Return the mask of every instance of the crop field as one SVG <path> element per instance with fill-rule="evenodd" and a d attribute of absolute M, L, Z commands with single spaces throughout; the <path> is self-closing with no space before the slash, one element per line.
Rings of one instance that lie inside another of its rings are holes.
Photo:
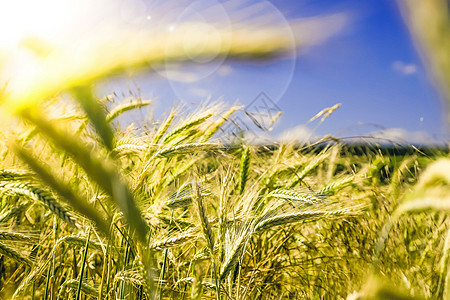
<path fill-rule="evenodd" d="M 89 97 L 90 102 L 51 101 L 29 110 L 23 109 L 11 128 L 2 132 L 1 140 L 0 289 L 2 299 L 206 299 L 422 299 L 441 299 L 448 296 L 448 264 L 450 241 L 448 214 L 449 164 L 446 151 L 437 149 L 420 150 L 412 146 L 398 153 L 369 144 L 351 147 L 324 139 L 313 145 L 276 144 L 269 147 L 250 145 L 237 138 L 234 143 L 225 145 L 219 142 L 221 127 L 238 108 L 215 104 L 182 117 L 176 116 L 175 109 L 159 120 L 150 120 L 146 126 L 121 128 L 116 118 L 127 111 L 152 104 L 138 99 L 121 105 L 112 105 L 108 98 L 99 101 Z"/>
<path fill-rule="evenodd" d="M 353 143 L 328 136 L 309 142 L 276 141 L 269 145 L 251 144 L 242 132 L 225 141 L 224 134 L 233 117 L 246 108 L 217 101 L 196 106 L 194 112 L 179 106 L 157 116 L 141 114 L 145 120 L 139 124 L 129 115 L 154 106 L 154 102 L 136 97 L 123 101 L 116 96 L 99 95 L 96 84 L 142 69 L 148 73 L 166 65 L 175 68 L 193 61 L 258 61 L 278 58 L 297 51 L 309 42 L 285 32 L 264 13 L 248 20 L 248 13 L 258 7 L 250 6 L 240 14 L 240 23 L 214 28 L 205 23 L 185 22 L 164 29 L 115 32 L 107 37 L 101 26 L 101 37 L 88 36 L 86 44 L 48 44 L 38 36 L 14 40 L 21 47 L 20 51 L 0 49 L 0 80 L 14 67 L 12 80 L 0 84 L 0 299 L 84 299 L 155 299 L 342 299 L 353 300 L 450 299 L 450 163 L 448 146 L 421 148 L 413 145 L 387 146 L 370 141 Z M 410 1 L 400 1 L 405 22 L 422 51 L 424 64 L 450 108 L 450 25 L 448 0 Z M 339 105 L 324 109 L 311 119 L 323 122 Z M 301 22 L 288 22 L 294 30 Z M 396 111 L 400 108 L 387 106 L 381 109 Z M 144 17 L 146 21 L 157 19 L 158 15 Z M 163 6 L 168 16 L 171 10 Z"/>

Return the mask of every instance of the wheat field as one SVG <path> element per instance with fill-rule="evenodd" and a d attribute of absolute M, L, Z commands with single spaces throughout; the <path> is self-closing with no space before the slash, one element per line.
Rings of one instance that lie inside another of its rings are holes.
<path fill-rule="evenodd" d="M 404 299 L 401 293 L 432 299 L 440 299 L 447 294 L 448 228 L 448 173 L 446 151 L 435 149 L 425 153 L 412 148 L 404 153 L 389 153 L 369 143 L 354 147 L 324 139 L 313 145 L 282 143 L 268 147 L 248 144 L 237 138 L 231 145 L 220 142 L 221 127 L 233 113 L 240 109 L 217 103 L 184 116 L 178 116 L 175 109 L 160 120 L 149 120 L 144 129 L 131 126 L 122 128 L 116 118 L 130 110 L 152 104 L 138 99 L 119 105 L 92 98 L 88 105 L 55 100 L 21 112 L 14 126 L 2 132 L 2 163 L 0 177 L 2 203 L 0 216 L 1 298 L 50 299 L 330 299 L 385 299 Z"/>
<path fill-rule="evenodd" d="M 223 137 L 232 117 L 244 108 L 219 102 L 199 106 L 194 112 L 181 114 L 184 108 L 176 107 L 162 115 L 147 118 L 143 124 L 122 125 L 130 111 L 152 107 L 154 102 L 137 97 L 123 101 L 112 96 L 101 97 L 95 93 L 95 82 L 132 68 L 146 68 L 168 61 L 185 62 L 192 55 L 247 59 L 272 58 L 300 46 L 280 35 L 277 28 L 239 28 L 237 32 L 220 30 L 226 44 L 213 41 L 202 49 L 189 48 L 194 53 L 180 52 L 181 37 L 175 38 L 168 53 L 163 46 L 167 39 L 162 34 L 156 42 L 140 45 L 130 42 L 124 51 L 111 45 L 93 45 L 91 56 L 69 60 L 70 53 L 54 51 L 47 59 L 37 79 L 26 83 L 19 89 L 0 88 L 1 127 L 0 136 L 0 299 L 349 299 L 450 299 L 450 222 L 450 164 L 448 148 L 385 147 L 369 142 L 353 144 L 328 136 L 311 143 L 275 142 L 270 145 L 252 145 L 240 134 L 226 141 Z M 426 36 L 448 23 L 448 14 L 433 23 L 407 3 L 403 9 L 424 47 L 441 86 L 448 82 L 448 45 L 435 35 Z M 38 56 L 44 44 L 34 41 L 27 47 Z M 312 120 L 322 117 L 321 123 L 338 105 L 319 112 Z M 187 26 L 185 33 L 201 39 Z"/>

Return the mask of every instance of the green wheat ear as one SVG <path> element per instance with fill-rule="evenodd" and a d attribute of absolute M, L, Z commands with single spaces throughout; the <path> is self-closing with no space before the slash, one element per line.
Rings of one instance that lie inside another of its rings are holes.
<path fill-rule="evenodd" d="M 325 159 L 329 157 L 330 153 L 329 151 L 324 150 L 324 153 L 321 154 L 314 157 L 299 173 L 294 175 L 292 180 L 290 182 L 287 187 L 292 188 L 303 181 L 306 177 L 318 167 Z"/>
<path fill-rule="evenodd" d="M 237 110 L 241 107 L 233 106 L 235 107 L 231 107 L 223 116 L 221 116 L 219 121 L 218 121 L 209 128 L 203 136 L 200 142 L 202 142 L 202 143 L 207 141 L 218 131 L 225 121 L 227 121 L 230 116 Z"/>
<path fill-rule="evenodd" d="M 171 124 L 175 116 L 175 111 L 172 110 L 171 113 L 161 126 L 158 129 L 155 135 L 154 136 L 151 144 L 154 145 L 158 144 L 159 143 L 161 139 L 167 131 Z"/>
<path fill-rule="evenodd" d="M 212 116 L 212 115 L 213 114 L 209 113 L 205 115 L 204 115 L 192 120 L 185 123 L 181 125 L 175 129 L 167 135 L 166 136 L 163 141 L 163 145 L 170 142 L 178 137 L 182 134 L 188 132 L 192 129 L 201 124 L 206 120 Z"/>

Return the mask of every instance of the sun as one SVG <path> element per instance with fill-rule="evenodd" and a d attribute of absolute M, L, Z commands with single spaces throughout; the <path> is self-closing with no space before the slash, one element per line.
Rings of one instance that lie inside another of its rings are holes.
<path fill-rule="evenodd" d="M 29 0 L 4 0 L 0 2 L 0 28 L 2 28 L 2 32 L 0 36 L 0 48 L 13 48 L 19 46 L 22 40 L 31 37 L 37 38 L 54 42 L 58 39 L 74 25 L 74 20 L 79 17 L 80 7 L 75 0 L 64 1 L 54 0 L 41 0 L 37 1 Z M 79 1 L 78 4 L 83 4 L 83 1 Z"/>
<path fill-rule="evenodd" d="M 67 1 L 49 0 L 41 0 L 37 1 L 29 0 L 4 0 L 0 2 L 0 26 L 1 30 L 0 39 L 0 68 L 1 80 L 7 82 L 13 88 L 20 88 L 36 74 L 42 61 L 55 47 L 59 47 L 70 35 L 76 25 L 75 20 L 80 17 L 80 6 L 77 7 L 77 1 L 71 0 Z"/>
<path fill-rule="evenodd" d="M 58 76 L 51 67 L 57 66 L 65 62 L 54 62 L 54 57 L 77 44 L 85 35 L 94 20 L 95 11 L 101 8 L 100 5 L 105 5 L 104 0 L 5 0 L 1 0 L 0 5 L 0 79 L 1 88 L 5 86 L 9 96 L 15 99 L 16 103 L 20 102 L 15 95 L 32 94 L 40 97 L 39 90 L 43 89 L 43 78 L 49 74 L 50 78 Z"/>

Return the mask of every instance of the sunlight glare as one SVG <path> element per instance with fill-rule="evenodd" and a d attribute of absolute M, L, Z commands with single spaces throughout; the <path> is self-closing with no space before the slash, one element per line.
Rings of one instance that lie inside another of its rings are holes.
<path fill-rule="evenodd" d="M 77 16 L 75 14 L 78 10 L 76 1 L 41 0 L 37 1 L 23 0 L 9 0 L 0 2 L 0 28 L 3 28 L 0 38 L 0 47 L 17 47 L 21 40 L 27 37 L 31 36 L 54 42 L 62 32 L 67 30 Z M 77 3 L 84 3 L 82 1 Z"/>
<path fill-rule="evenodd" d="M 101 4 L 105 5 L 105 0 L 90 1 L 86 0 L 68 0 L 64 1 L 56 0 L 8 0 L 0 2 L 0 82 L 2 86 L 6 85 L 7 95 L 14 100 L 13 106 L 27 105 L 32 97 L 22 97 L 22 95 L 32 94 L 39 98 L 39 90 L 46 89 L 42 85 L 44 77 L 48 75 L 51 79 L 54 75 L 50 74 L 53 70 L 48 69 L 49 65 L 53 65 L 54 57 L 70 48 L 74 48 L 84 39 L 88 39 L 85 29 L 90 27 L 97 21 L 94 17 Z M 59 61 L 60 65 L 69 62 Z M 21 98 L 29 98 L 27 100 Z"/>

